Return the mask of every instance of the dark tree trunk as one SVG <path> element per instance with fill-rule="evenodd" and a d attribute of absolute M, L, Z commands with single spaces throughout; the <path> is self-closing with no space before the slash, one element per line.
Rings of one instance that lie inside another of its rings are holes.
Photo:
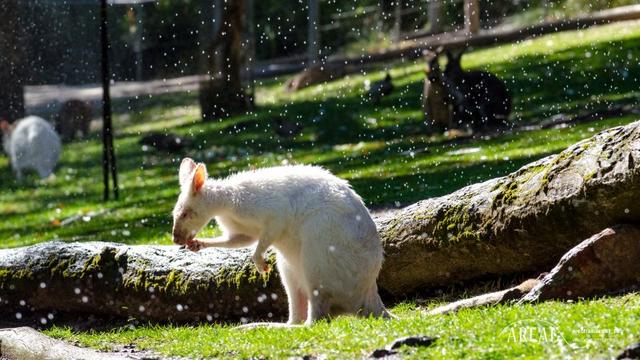
<path fill-rule="evenodd" d="M 443 27 L 442 21 L 442 11 L 443 5 L 442 0 L 433 0 L 428 2 L 428 7 L 427 12 L 429 24 L 429 32 L 436 33 L 441 31 Z"/>
<path fill-rule="evenodd" d="M 207 67 L 209 79 L 201 83 L 200 98 L 203 120 L 213 120 L 230 116 L 243 112 L 250 108 L 252 100 L 246 93 L 242 83 L 242 68 L 245 64 L 245 52 L 243 46 L 245 22 L 244 15 L 245 5 L 243 0 L 232 0 L 228 1 L 218 1 L 215 5 L 220 6 L 221 16 L 221 24 L 216 33 L 214 39 L 209 43 L 207 58 Z"/>
<path fill-rule="evenodd" d="M 18 0 L 2 0 L 0 3 L 0 35 L 0 85 L 0 119 L 6 119 L 12 122 L 24 116 L 24 96 L 23 91 L 25 79 L 24 72 L 24 58 L 22 41 L 23 39 L 23 29 L 21 19 L 21 12 Z"/>

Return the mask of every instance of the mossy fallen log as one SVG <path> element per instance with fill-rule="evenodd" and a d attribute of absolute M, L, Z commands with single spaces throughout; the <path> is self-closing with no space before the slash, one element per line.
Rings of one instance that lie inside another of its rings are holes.
<path fill-rule="evenodd" d="M 448 285 L 452 283 L 490 276 L 528 272 L 538 273 L 552 267 L 563 254 L 589 236 L 615 224 L 640 222 L 640 184 L 638 159 L 640 159 L 640 121 L 624 126 L 612 128 L 571 146 L 562 152 L 531 163 L 509 175 L 466 187 L 447 196 L 424 200 L 378 220 L 379 231 L 385 244 L 385 261 L 379 280 L 379 286 L 396 297 L 425 288 Z"/>
<path fill-rule="evenodd" d="M 76 243 L 48 242 L 24 248 L 0 250 L 0 313 L 13 319 L 33 312 L 44 311 L 64 312 L 109 315 L 120 317 L 133 317 L 144 320 L 181 322 L 204 321 L 249 321 L 256 318 L 280 317 L 286 314 L 287 305 L 286 298 L 276 272 L 263 277 L 257 273 L 253 264 L 248 261 L 251 251 L 243 250 L 208 249 L 195 253 L 173 246 L 136 246 L 99 242 Z"/>
<path fill-rule="evenodd" d="M 425 200 L 376 220 L 384 242 L 385 260 L 379 279 L 380 289 L 394 297 L 402 297 L 420 290 L 491 276 L 543 271 L 550 268 L 564 253 L 589 236 L 613 224 L 640 222 L 640 186 L 637 160 L 640 156 L 640 121 L 626 126 L 612 128 L 574 145 L 559 154 L 536 161 L 507 176 L 466 187 L 447 196 Z M 286 315 L 286 298 L 276 272 L 264 278 L 257 274 L 250 260 L 250 250 L 207 249 L 196 254 L 171 246 L 130 246 L 112 243 L 71 243 L 51 242 L 24 248 L 0 250 L 0 313 L 15 316 L 18 312 L 43 311 L 79 312 L 141 318 L 157 321 L 235 321 L 276 318 Z"/>

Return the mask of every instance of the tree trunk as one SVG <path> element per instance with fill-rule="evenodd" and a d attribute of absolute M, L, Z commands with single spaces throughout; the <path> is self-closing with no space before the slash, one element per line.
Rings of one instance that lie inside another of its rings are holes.
<path fill-rule="evenodd" d="M 244 0 L 217 1 L 216 3 L 220 8 L 222 21 L 214 38 L 210 43 L 207 58 L 210 79 L 201 83 L 200 94 L 200 102 L 202 110 L 203 120 L 213 120 L 230 116 L 243 112 L 250 108 L 252 100 L 246 93 L 242 85 L 242 78 L 241 74 L 242 68 L 245 64 L 245 53 L 243 49 L 244 31 Z"/>
<path fill-rule="evenodd" d="M 379 278 L 380 289 L 394 298 L 403 298 L 418 291 L 495 276 L 546 271 L 553 266 L 563 254 L 589 236 L 616 223 L 640 223 L 640 121 L 626 126 L 613 128 L 576 144 L 559 154 L 536 161 L 507 176 L 466 187 L 447 196 L 425 200 L 376 220 L 384 244 L 385 258 Z M 158 321 L 230 321 L 278 318 L 286 314 L 286 299 L 276 271 L 261 279 L 251 261 L 251 250 L 206 249 L 196 254 L 170 246 L 131 246 L 109 243 L 73 243 L 49 242 L 25 248 L 0 250 L 0 295 L 2 302 L 0 320 L 15 319 L 16 310 L 27 319 L 31 313 L 36 320 L 48 311 L 104 314 L 125 317 L 131 316 Z"/>
<path fill-rule="evenodd" d="M 402 22 L 402 0 L 395 0 L 394 3 L 393 15 L 393 19 L 392 38 L 394 42 L 401 42 Z"/>
<path fill-rule="evenodd" d="M 23 89 L 25 84 L 23 43 L 23 25 L 21 19 L 21 12 L 18 0 L 3 0 L 0 4 L 0 16 L 3 20 L 0 23 L 0 84 L 0 119 L 6 119 L 12 122 L 24 116 L 24 98 Z"/>
<path fill-rule="evenodd" d="M 428 2 L 428 6 L 427 11 L 429 26 L 429 32 L 434 33 L 441 32 L 443 23 L 441 22 L 442 18 L 442 0 L 433 0 Z"/>
<path fill-rule="evenodd" d="M 308 0 L 308 18 L 307 51 L 307 66 L 310 66 L 314 64 L 319 61 L 320 55 L 320 48 L 319 13 L 320 9 L 319 4 L 319 0 Z"/>
<path fill-rule="evenodd" d="M 464 13 L 465 31 L 470 34 L 474 34 L 479 32 L 480 28 L 480 15 L 479 0 L 464 0 Z"/>

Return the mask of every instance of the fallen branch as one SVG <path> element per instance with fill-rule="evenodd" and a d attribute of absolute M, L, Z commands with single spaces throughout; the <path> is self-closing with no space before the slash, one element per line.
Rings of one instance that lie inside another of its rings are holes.
<path fill-rule="evenodd" d="M 612 294 L 629 289 L 636 290 L 640 284 L 640 228 L 634 225 L 619 225 L 614 227 L 608 228 L 584 241 L 566 253 L 549 273 L 541 279 L 533 289 L 521 299 L 520 303 L 547 300 L 571 300 Z"/>
<path fill-rule="evenodd" d="M 637 289 L 640 285 L 640 227 L 633 225 L 618 225 L 604 230 L 584 241 L 567 252 L 550 272 L 542 274 L 538 279 L 530 279 L 515 287 L 506 290 L 485 294 L 471 298 L 457 301 L 434 309 L 428 312 L 429 315 L 438 315 L 450 313 L 466 308 L 500 304 L 513 301 L 520 303 L 528 303 L 546 300 L 572 300 L 619 293 Z"/>
<path fill-rule="evenodd" d="M 428 311 L 427 315 L 440 315 L 458 311 L 464 308 L 470 308 L 493 305 L 502 304 L 520 299 L 530 291 L 539 283 L 539 279 L 529 279 L 516 286 L 505 290 L 484 294 L 470 298 L 457 301 L 444 305 Z"/>

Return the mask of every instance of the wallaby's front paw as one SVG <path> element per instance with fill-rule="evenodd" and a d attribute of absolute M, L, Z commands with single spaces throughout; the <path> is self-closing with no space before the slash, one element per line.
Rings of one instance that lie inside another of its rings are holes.
<path fill-rule="evenodd" d="M 196 252 L 197 252 L 203 248 L 204 248 L 204 244 L 200 241 L 196 239 L 194 239 L 186 243 L 186 248 L 191 251 Z"/>
<path fill-rule="evenodd" d="M 270 267 L 262 257 L 258 256 L 253 256 L 253 261 L 259 273 L 264 274 L 270 271 Z"/>

